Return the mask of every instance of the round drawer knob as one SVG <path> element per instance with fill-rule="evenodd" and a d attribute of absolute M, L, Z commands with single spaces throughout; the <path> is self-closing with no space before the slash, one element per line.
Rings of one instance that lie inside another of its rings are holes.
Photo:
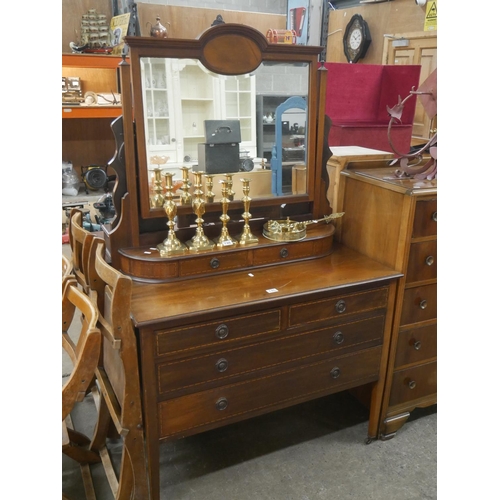
<path fill-rule="evenodd" d="M 338 313 L 342 313 L 346 311 L 346 304 L 344 300 L 340 300 L 336 303 L 335 308 Z"/>
<path fill-rule="evenodd" d="M 280 252 L 280 256 L 281 258 L 285 258 L 288 257 L 289 253 L 287 248 L 282 248 Z"/>
<path fill-rule="evenodd" d="M 411 389 L 415 389 L 416 385 L 416 382 L 414 380 L 410 380 L 408 383 L 408 387 Z"/>
<path fill-rule="evenodd" d="M 437 222 L 437 211 L 435 212 L 433 212 L 432 216 L 432 220 L 436 222 Z"/>
<path fill-rule="evenodd" d="M 342 332 L 339 331 L 334 334 L 333 339 L 336 344 L 340 344 L 343 343 L 344 339 L 344 336 Z"/>
<path fill-rule="evenodd" d="M 340 368 L 336 367 L 335 367 L 330 371 L 330 375 L 333 379 L 337 379 L 340 375 Z"/>
<path fill-rule="evenodd" d="M 419 307 L 423 310 L 427 308 L 428 302 L 427 304 L 427 300 L 423 299 L 425 300 L 423 300 L 419 303 Z"/>
<path fill-rule="evenodd" d="M 416 340 L 415 342 L 414 340 L 413 346 L 415 350 L 420 350 L 422 345 L 421 342 L 421 341 Z"/>
<path fill-rule="evenodd" d="M 221 373 L 227 370 L 228 366 L 228 361 L 224 358 L 220 358 L 216 363 L 216 370 Z"/>
<path fill-rule="evenodd" d="M 228 402 L 226 398 L 222 397 L 223 398 L 218 399 L 216 403 L 216 409 L 220 411 L 221 411 L 225 410 L 228 406 Z"/>
<path fill-rule="evenodd" d="M 431 266 L 434 264 L 434 257 L 432 256 L 428 256 L 425 260 L 426 265 Z"/>
<path fill-rule="evenodd" d="M 224 339 L 228 336 L 229 332 L 229 328 L 225 324 L 221 324 L 216 328 L 215 333 L 216 337 L 220 339 Z"/>
<path fill-rule="evenodd" d="M 218 258 L 212 258 L 210 262 L 210 266 L 212 269 L 216 269 L 219 268 L 220 264 L 220 262 Z"/>

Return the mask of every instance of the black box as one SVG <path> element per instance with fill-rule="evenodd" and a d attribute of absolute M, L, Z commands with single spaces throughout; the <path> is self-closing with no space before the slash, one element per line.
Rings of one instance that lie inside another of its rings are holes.
<path fill-rule="evenodd" d="M 198 143 L 198 170 L 209 174 L 230 173 L 238 172 L 240 167 L 239 148 L 239 144 L 235 143 L 227 144 L 214 144 Z"/>
<path fill-rule="evenodd" d="M 239 120 L 205 120 L 204 122 L 206 143 L 212 144 L 235 143 L 241 143 L 241 137 L 240 124 Z"/>

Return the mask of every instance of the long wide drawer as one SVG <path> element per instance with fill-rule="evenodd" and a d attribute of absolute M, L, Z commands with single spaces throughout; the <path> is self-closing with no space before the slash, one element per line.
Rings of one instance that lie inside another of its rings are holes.
<path fill-rule="evenodd" d="M 340 350 L 347 351 L 362 347 L 369 347 L 381 344 L 385 320 L 384 314 L 375 317 L 336 325 L 297 334 L 286 335 L 266 342 L 218 352 L 162 363 L 158 367 L 159 394 L 166 394 L 176 391 L 195 392 L 203 384 L 221 385 L 231 378 L 266 368 L 277 368 L 287 362 L 305 363 L 313 356 L 322 354 L 331 355 Z"/>
<path fill-rule="evenodd" d="M 376 347 L 351 354 L 337 357 L 283 371 L 273 375 L 220 387 L 164 401 L 158 404 L 158 411 L 160 438 L 189 435 L 233 421 L 241 420 L 256 415 L 359 385 L 377 380 L 378 376 L 382 347 Z"/>
<path fill-rule="evenodd" d="M 437 392 L 437 361 L 436 361 L 394 372 L 389 405 L 393 406 L 428 396 Z"/>

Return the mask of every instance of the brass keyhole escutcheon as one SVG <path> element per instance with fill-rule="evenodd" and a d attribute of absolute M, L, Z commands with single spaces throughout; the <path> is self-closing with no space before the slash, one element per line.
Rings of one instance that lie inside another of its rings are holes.
<path fill-rule="evenodd" d="M 333 379 L 337 379 L 340 375 L 340 368 L 336 367 L 335 367 L 330 371 L 330 375 Z"/>
<path fill-rule="evenodd" d="M 340 344 L 343 343 L 344 339 L 344 335 L 339 331 L 334 334 L 333 339 L 336 344 Z"/>
<path fill-rule="evenodd" d="M 285 258 L 288 257 L 289 253 L 287 248 L 282 248 L 280 252 L 280 254 L 281 258 Z"/>
<path fill-rule="evenodd" d="M 228 336 L 229 330 L 229 329 L 226 324 L 221 324 L 216 328 L 215 333 L 216 337 L 220 339 L 224 339 Z"/>
<path fill-rule="evenodd" d="M 221 411 L 225 410 L 228 406 L 228 401 L 226 398 L 222 397 L 223 398 L 218 399 L 216 403 L 216 409 L 220 411 Z"/>
<path fill-rule="evenodd" d="M 346 303 L 344 300 L 340 300 L 336 303 L 335 308 L 338 313 L 342 313 L 345 312 L 346 308 Z"/>
<path fill-rule="evenodd" d="M 217 371 L 221 373 L 227 370 L 228 366 L 228 361 L 224 358 L 222 358 L 218 360 L 215 366 L 216 366 Z"/>

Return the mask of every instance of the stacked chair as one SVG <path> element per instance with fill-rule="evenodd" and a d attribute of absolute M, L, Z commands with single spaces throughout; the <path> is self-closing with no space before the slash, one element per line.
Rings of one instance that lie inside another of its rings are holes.
<path fill-rule="evenodd" d="M 142 408 L 139 375 L 137 345 L 130 314 L 132 280 L 115 269 L 106 262 L 104 240 L 82 228 L 82 213 L 75 209 L 70 216 L 70 243 L 72 250 L 72 260 L 73 278 L 66 278 L 85 300 L 86 306 L 90 304 L 94 312 L 90 321 L 82 314 L 82 332 L 91 329 L 99 339 L 97 361 L 94 352 L 86 363 L 91 370 L 91 375 L 85 374 L 88 385 L 80 388 L 80 397 L 91 394 L 96 406 L 96 418 L 92 433 L 85 436 L 71 432 L 69 440 L 73 448 L 78 447 L 83 453 L 70 452 L 67 440 L 65 448 L 63 431 L 63 452 L 80 463 L 87 499 L 96 498 L 90 474 L 94 467 L 103 467 L 109 485 L 115 499 L 120 500 L 127 499 L 146 500 L 150 497 L 142 419 Z M 63 331 L 65 321 L 71 321 L 63 312 Z M 116 459 L 116 449 L 120 450 L 120 457 Z M 72 360 L 77 356 L 70 354 Z"/>

